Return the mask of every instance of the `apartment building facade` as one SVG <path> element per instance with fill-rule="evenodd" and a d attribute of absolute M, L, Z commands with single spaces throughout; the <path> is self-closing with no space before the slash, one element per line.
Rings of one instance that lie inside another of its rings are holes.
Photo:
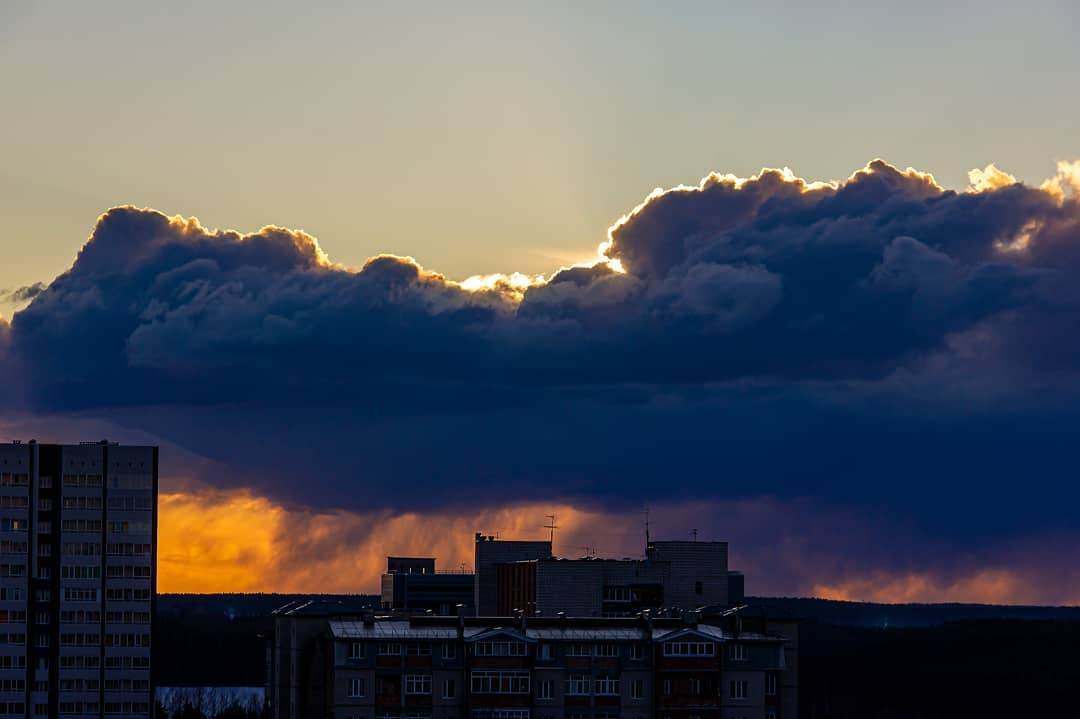
<path fill-rule="evenodd" d="M 61 445 L 30 443 L 0 444 L 0 717 L 51 717 L 132 719 L 150 717 L 153 704 L 151 665 L 152 623 L 155 609 L 158 464 L 157 447 L 122 446 L 106 442 Z"/>
<path fill-rule="evenodd" d="M 545 617 L 491 618 L 326 616 L 320 635 L 294 654 L 309 657 L 298 674 L 309 677 L 300 705 L 284 696 L 272 709 L 276 718 L 327 717 L 338 719 L 776 719 L 792 719 L 797 713 L 797 684 L 791 644 L 797 626 L 744 622 L 735 614 L 701 622 L 696 614 L 681 618 L 574 619 Z M 291 633 L 286 620 L 278 631 Z"/>

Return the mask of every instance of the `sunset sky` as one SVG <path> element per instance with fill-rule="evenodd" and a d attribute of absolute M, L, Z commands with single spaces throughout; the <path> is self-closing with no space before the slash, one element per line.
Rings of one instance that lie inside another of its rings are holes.
<path fill-rule="evenodd" d="M 1080 102 L 1076 3 L 761 3 L 425 3 L 402 5 L 259 3 L 0 3 L 0 377 L 0 438 L 161 444 L 160 587 L 163 591 L 375 591 L 386 554 L 434 554 L 446 569 L 470 563 L 473 531 L 536 539 L 555 511 L 560 554 L 640 555 L 646 505 L 657 537 L 725 539 L 751 593 L 882 600 L 1080 603 L 1075 438 L 1080 426 Z"/>

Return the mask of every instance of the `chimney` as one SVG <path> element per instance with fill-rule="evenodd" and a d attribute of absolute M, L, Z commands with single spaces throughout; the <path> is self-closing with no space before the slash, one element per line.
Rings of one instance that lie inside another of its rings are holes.
<path fill-rule="evenodd" d="M 464 604 L 457 604 L 457 632 L 459 641 L 464 639 L 465 622 Z"/>

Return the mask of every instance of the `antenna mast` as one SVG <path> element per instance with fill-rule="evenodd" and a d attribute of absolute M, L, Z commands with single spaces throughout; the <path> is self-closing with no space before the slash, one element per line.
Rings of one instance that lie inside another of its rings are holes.
<path fill-rule="evenodd" d="M 556 523 L 556 515 L 553 513 L 545 516 L 549 521 L 549 523 L 544 525 L 544 528 L 548 528 L 550 531 L 550 541 L 552 545 L 552 551 L 554 554 L 554 538 L 555 530 L 559 527 Z"/>
<path fill-rule="evenodd" d="M 644 510 L 645 520 L 645 527 L 646 549 L 648 549 L 648 545 L 651 543 L 650 530 L 650 511 L 647 505 Z"/>

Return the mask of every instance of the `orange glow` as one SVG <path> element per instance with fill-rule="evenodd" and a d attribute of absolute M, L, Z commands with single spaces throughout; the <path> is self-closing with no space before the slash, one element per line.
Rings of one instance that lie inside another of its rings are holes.
<path fill-rule="evenodd" d="M 318 511 L 289 507 L 246 490 L 221 490 L 191 486 L 159 496 L 159 592 L 273 592 L 378 593 L 387 555 L 435 556 L 440 570 L 472 569 L 474 532 L 520 539 L 547 539 L 546 515 L 557 514 L 556 555 L 573 557 L 591 553 L 609 557 L 640 556 L 644 542 L 641 511 L 631 508 L 609 514 L 584 510 L 569 505 L 527 504 L 454 512 L 414 513 Z M 781 538 L 758 531 L 763 526 L 802 521 L 783 507 L 765 498 L 731 503 L 689 502 L 653 507 L 654 537 L 679 539 L 685 527 L 708 527 L 716 517 L 727 517 L 720 538 L 731 541 L 733 568 L 747 570 L 750 594 L 814 596 L 838 600 L 895 603 L 920 602 L 972 602 L 1002 604 L 1080 604 L 1080 580 L 1020 561 L 1006 565 L 976 565 L 950 572 L 931 569 L 913 572 L 875 571 L 864 573 L 806 571 L 806 567 L 822 567 L 827 556 L 814 553 L 804 537 Z M 663 517 L 679 519 L 666 530 L 656 524 Z"/>
<path fill-rule="evenodd" d="M 1004 568 L 978 568 L 958 577 L 948 578 L 932 572 L 894 574 L 876 573 L 868 577 L 853 578 L 814 586 L 812 594 L 817 597 L 847 601 L 862 601 L 892 603 L 966 602 L 996 604 L 1076 604 L 1080 596 L 1064 597 L 1057 595 L 1049 598 L 1048 593 L 1061 592 L 1065 587 L 1046 587 L 1044 578 Z"/>
<path fill-rule="evenodd" d="M 342 511 L 320 513 L 302 509 L 293 510 L 244 490 L 227 491 L 203 490 L 159 495 L 159 592 L 377 592 L 387 554 L 437 556 L 439 569 L 452 570 L 472 568 L 474 535 L 475 531 L 517 538 L 545 538 L 544 515 L 556 512 L 560 527 L 556 545 L 561 548 L 560 538 L 566 538 L 565 554 L 573 554 L 587 540 L 574 538 L 583 528 L 595 525 L 598 515 L 565 506 L 531 505 L 481 510 L 466 516 L 450 513 L 365 514 Z"/>

